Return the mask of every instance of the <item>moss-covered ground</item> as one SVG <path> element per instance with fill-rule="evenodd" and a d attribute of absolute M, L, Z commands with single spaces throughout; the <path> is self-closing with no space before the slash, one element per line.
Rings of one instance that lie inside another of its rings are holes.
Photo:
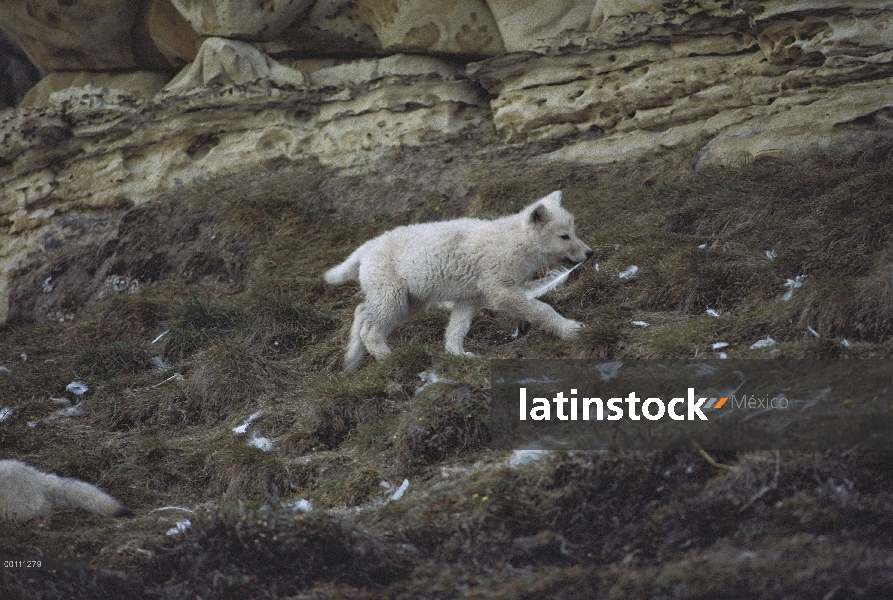
<path fill-rule="evenodd" d="M 89 568 L 53 571 L 1 570 L 0 598 L 825 598 L 893 598 L 893 463 L 890 455 L 859 452 L 763 452 L 706 456 L 698 452 L 555 453 L 524 466 L 509 466 L 510 453 L 488 449 L 490 358 L 715 358 L 712 343 L 725 342 L 728 357 L 890 358 L 893 354 L 893 156 L 888 147 L 866 156 L 759 161 L 741 168 L 694 172 L 684 151 L 655 162 L 606 168 L 538 164 L 530 160 L 533 149 L 489 149 L 470 139 L 393 154 L 370 166 L 338 172 L 303 162 L 186 185 L 182 191 L 124 211 L 112 241 L 101 247 L 61 247 L 17 280 L 11 323 L 0 331 L 0 407 L 11 409 L 0 423 L 0 456 L 98 485 L 134 509 L 135 517 L 107 520 L 73 509 L 58 510 L 49 529 L 0 523 L 0 557 L 85 557 Z M 557 188 L 576 217 L 578 235 L 595 250 L 595 257 L 544 300 L 588 326 L 578 340 L 564 343 L 538 330 L 486 311 L 477 316 L 465 345 L 476 357 L 454 358 L 441 350 L 447 313 L 433 309 L 400 326 L 391 337 L 393 356 L 344 375 L 339 366 L 358 295 L 358 285 L 326 286 L 320 275 L 365 240 L 400 224 L 466 216 L 506 215 Z M 71 269 L 117 276 L 123 291 L 98 295 L 77 285 Z M 50 276 L 68 289 L 54 289 L 49 309 L 42 284 Z M 74 380 L 90 387 L 81 398 L 65 389 Z M 771 335 L 777 345 L 750 351 L 752 343 Z M 184 518 L 192 523 L 184 533 L 167 532 Z M 406 479 L 408 486 L 399 500 L 389 499 Z M 313 506 L 309 513 L 294 507 L 302 498 Z M 635 264 L 636 276 L 619 277 Z"/>

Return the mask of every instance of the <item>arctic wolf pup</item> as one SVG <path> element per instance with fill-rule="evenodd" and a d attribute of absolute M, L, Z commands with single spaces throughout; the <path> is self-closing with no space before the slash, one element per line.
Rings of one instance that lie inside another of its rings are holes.
<path fill-rule="evenodd" d="M 353 371 L 359 366 L 367 349 L 378 360 L 390 352 L 386 339 L 391 330 L 403 319 L 433 303 L 444 303 L 452 311 L 446 330 L 446 352 L 463 355 L 463 341 L 478 310 L 485 307 L 529 321 L 564 339 L 574 338 L 583 324 L 561 316 L 551 307 L 528 294 L 525 287 L 542 268 L 555 268 L 563 262 L 580 263 L 592 256 L 592 250 L 575 235 L 573 216 L 561 206 L 561 191 L 556 191 L 530 205 L 519 213 L 493 220 L 465 218 L 442 222 L 408 225 L 391 230 L 363 244 L 341 264 L 327 271 L 324 276 L 328 283 L 335 284 L 358 278 L 366 299 L 356 308 L 344 365 L 345 371 Z"/>
<path fill-rule="evenodd" d="M 131 514 L 130 510 L 112 497 L 91 485 L 76 479 L 62 477 L 41 472 L 17 460 L 0 460 L 0 520 L 22 523 L 39 517 L 48 521 L 51 517 L 53 505 L 82 508 L 101 516 L 111 517 Z"/>

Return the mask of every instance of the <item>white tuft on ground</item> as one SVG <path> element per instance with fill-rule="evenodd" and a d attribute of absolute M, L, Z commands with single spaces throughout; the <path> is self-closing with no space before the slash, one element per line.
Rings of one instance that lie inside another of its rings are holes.
<path fill-rule="evenodd" d="M 648 327 L 649 325 L 646 321 L 636 320 L 631 322 L 633 326 L 644 327 Z"/>
<path fill-rule="evenodd" d="M 73 381 L 66 386 L 66 390 L 71 392 L 77 396 L 81 396 L 87 392 L 89 388 L 84 382 L 80 381 Z"/>
<path fill-rule="evenodd" d="M 514 450 L 508 461 L 508 466 L 511 468 L 517 468 L 524 465 L 538 461 L 548 456 L 551 451 L 547 450 Z"/>
<path fill-rule="evenodd" d="M 252 438 L 248 440 L 247 444 L 252 447 L 255 447 L 265 452 L 269 452 L 274 449 L 274 445 L 272 441 L 265 437 L 260 437 L 253 433 Z"/>
<path fill-rule="evenodd" d="M 781 300 L 787 302 L 792 298 L 793 294 L 793 290 L 797 289 L 802 287 L 802 280 L 806 278 L 806 275 L 800 275 L 802 276 L 797 276 L 793 279 L 787 279 L 784 285 L 789 289 L 782 295 Z"/>
<path fill-rule="evenodd" d="M 171 364 L 166 361 L 160 356 L 156 356 L 152 358 L 152 364 L 155 369 L 163 371 L 171 368 Z"/>
<path fill-rule="evenodd" d="M 312 505 L 310 501 L 302 498 L 292 503 L 286 505 L 286 507 L 299 512 L 310 512 L 312 509 Z"/>
<path fill-rule="evenodd" d="M 601 363 L 595 366 L 595 369 L 599 374 L 601 381 L 606 383 L 617 376 L 618 372 L 623 365 L 623 361 L 612 361 L 605 363 Z"/>
<path fill-rule="evenodd" d="M 455 384 L 456 382 L 452 380 L 441 378 L 435 371 L 424 371 L 418 374 L 419 378 L 424 382 L 421 386 L 416 389 L 415 393 L 416 395 L 420 393 L 429 386 L 439 383 L 448 384 Z"/>
<path fill-rule="evenodd" d="M 636 276 L 639 270 L 639 267 L 635 265 L 631 265 L 623 271 L 618 274 L 618 277 L 622 280 L 628 279 Z"/>
<path fill-rule="evenodd" d="M 59 419 L 83 415 L 84 412 L 80 405 L 75 405 L 54 412 L 45 419 L 48 421 L 54 421 Z"/>
<path fill-rule="evenodd" d="M 253 421 L 261 415 L 263 411 L 257 411 L 249 416 L 242 424 L 238 426 L 233 428 L 232 431 L 237 434 L 242 434 L 246 433 Z"/>
<path fill-rule="evenodd" d="M 176 522 L 174 526 L 169 529 L 166 533 L 166 535 L 171 536 L 179 534 L 184 533 L 191 528 L 191 521 L 187 519 Z"/>
<path fill-rule="evenodd" d="M 711 347 L 713 350 L 717 350 L 728 347 L 730 343 L 724 342 L 715 342 L 717 343 L 713 343 Z"/>
<path fill-rule="evenodd" d="M 753 350 L 761 349 L 770 347 L 775 345 L 776 341 L 769 336 L 767 338 L 761 339 L 756 342 L 750 346 L 750 349 Z"/>

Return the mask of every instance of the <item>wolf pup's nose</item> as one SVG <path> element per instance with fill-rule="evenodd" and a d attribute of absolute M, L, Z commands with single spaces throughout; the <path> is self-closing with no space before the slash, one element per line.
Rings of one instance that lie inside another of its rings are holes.
<path fill-rule="evenodd" d="M 594 252 L 593 250 L 587 250 L 586 253 L 586 258 L 587 260 L 593 256 Z"/>

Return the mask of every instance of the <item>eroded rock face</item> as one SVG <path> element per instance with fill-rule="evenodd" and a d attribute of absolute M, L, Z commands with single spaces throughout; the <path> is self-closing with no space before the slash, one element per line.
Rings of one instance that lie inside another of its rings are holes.
<path fill-rule="evenodd" d="M 274 56 L 283 55 L 335 56 L 354 55 L 364 55 L 371 56 L 384 54 L 384 50 L 373 28 L 368 25 L 354 9 L 352 0 L 317 0 L 305 16 L 289 25 L 276 39 L 262 45 L 264 51 Z"/>
<path fill-rule="evenodd" d="M 39 106 L 45 106 L 52 103 L 51 99 L 54 94 L 69 88 L 106 88 L 131 94 L 136 98 L 147 99 L 152 97 L 163 88 L 169 78 L 166 74 L 153 71 L 105 72 L 75 71 L 69 72 L 62 71 L 48 74 L 29 90 L 19 104 L 20 108 Z"/>
<path fill-rule="evenodd" d="M 875 137 L 890 135 L 888 113 L 893 104 L 893 3 L 822 3 L 821 10 L 814 3 L 750 2 L 730 5 L 708 1 L 673 4 L 645 1 L 630 3 L 595 2 L 588 31 L 564 31 L 535 54 L 511 54 L 473 65 L 470 73 L 493 95 L 494 127 L 505 141 L 518 142 L 579 136 L 593 138 L 559 150 L 547 159 L 601 163 L 643 156 L 658 149 L 714 141 L 701 157 L 705 164 L 730 164 L 767 154 L 777 154 L 811 148 L 855 150 L 859 141 L 855 130 L 869 128 Z"/>
<path fill-rule="evenodd" d="M 279 160 L 317 159 L 325 165 L 348 166 L 368 161 L 391 148 L 419 144 L 447 135 L 458 135 L 467 129 L 489 128 L 487 100 L 478 86 L 461 76 L 457 67 L 433 58 L 397 55 L 385 58 L 354 61 L 296 61 L 289 66 L 275 64 L 277 74 L 290 73 L 291 81 L 280 88 L 268 78 L 252 85 L 246 80 L 224 84 L 225 69 L 215 85 L 167 91 L 148 101 L 117 89 L 71 88 L 50 94 L 48 105 L 0 113 L 0 227 L 4 228 L 0 248 L 0 322 L 7 316 L 10 275 L 30 261 L 38 261 L 47 244 L 85 243 L 102 229 L 100 225 L 123 208 L 138 205 L 167 190 L 232 170 L 265 168 Z"/>
<path fill-rule="evenodd" d="M 488 0 L 487 4 L 490 8 L 499 28 L 507 52 L 535 51 L 546 49 L 555 45 L 555 41 L 567 33 L 585 32 L 590 30 L 594 6 L 598 4 L 597 0 L 556 0 L 549 2 L 538 0 Z M 628 13 L 635 11 L 639 8 L 635 2 L 625 2 L 629 7 Z"/>
<path fill-rule="evenodd" d="M 199 34 L 203 36 L 227 37 L 258 40 L 267 40 L 272 38 L 305 13 L 313 3 L 313 0 L 269 0 L 262 2 L 239 0 L 171 0 L 173 4 Z"/>
<path fill-rule="evenodd" d="M 332 167 L 363 164 L 389 149 L 492 128 L 499 136 L 491 142 L 553 149 L 534 160 L 602 164 L 643 158 L 677 147 L 692 153 L 694 168 L 734 164 L 760 157 L 816 151 L 852 153 L 893 137 L 893 0 L 689 1 L 672 3 L 655 0 L 452 0 L 436 3 L 411 0 L 287 0 L 268 3 L 198 0 L 78 0 L 8 0 L 0 3 L 0 26 L 48 76 L 30 91 L 19 110 L 0 114 L 0 322 L 8 301 L 4 277 L 39 254 L 56 233 L 89 239 L 92 221 L 182 184 L 228 170 L 256 168 L 280 160 L 312 158 Z"/>
<path fill-rule="evenodd" d="M 137 58 L 132 50 L 131 33 L 137 20 L 138 4 L 119 0 L 83 0 L 79 2 L 59 2 L 55 0 L 10 0 L 0 3 L 0 22 L 7 34 L 21 46 L 32 61 L 44 71 L 91 70 L 114 70 L 133 69 L 137 67 Z"/>
<path fill-rule="evenodd" d="M 447 0 L 435 4 L 417 0 L 356 0 L 356 12 L 375 32 L 383 49 L 389 52 L 408 52 L 442 54 L 451 54 L 461 56 L 495 56 L 506 52 L 500 33 L 492 14 L 483 0 Z"/>

